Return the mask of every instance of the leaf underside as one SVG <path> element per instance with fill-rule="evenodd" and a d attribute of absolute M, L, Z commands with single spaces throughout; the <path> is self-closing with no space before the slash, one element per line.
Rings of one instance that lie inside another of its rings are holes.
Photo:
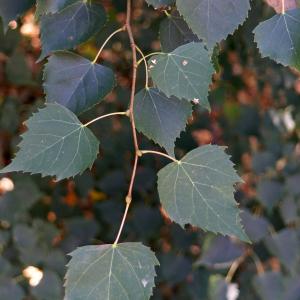
<path fill-rule="evenodd" d="M 177 0 L 176 3 L 178 10 L 192 30 L 193 32 L 197 34 L 199 38 L 204 40 L 209 48 L 213 48 L 215 44 L 221 41 L 231 34 L 237 29 L 239 25 L 243 23 L 247 16 L 250 6 L 249 0 Z"/>
<path fill-rule="evenodd" d="M 260 52 L 263 57 L 269 57 L 282 65 L 294 67 L 300 70 L 300 33 L 299 29 L 300 19 L 300 9 L 294 9 L 285 12 L 285 14 L 278 14 L 267 20 L 259 24 L 254 30 L 255 38 L 255 42 L 256 42 Z"/>
<path fill-rule="evenodd" d="M 80 114 L 101 101 L 113 88 L 115 84 L 115 79 L 112 70 L 102 65 L 92 63 L 92 62 L 74 53 L 64 51 L 60 51 L 51 55 L 44 71 L 44 88 L 47 102 L 55 103 L 56 102 L 68 108 L 76 114 Z"/>
<path fill-rule="evenodd" d="M 174 156 L 174 147 L 175 140 L 179 137 L 181 132 L 185 129 L 188 117 L 192 114 L 192 105 L 186 101 L 182 101 L 173 96 L 169 98 L 155 88 L 148 88 L 150 89 L 145 89 L 139 92 L 135 97 L 134 113 L 137 130 L 161 146 L 165 148 L 170 155 Z"/>
<path fill-rule="evenodd" d="M 58 50 L 71 49 L 80 44 L 86 41 L 98 32 L 105 23 L 106 21 L 106 15 L 102 6 L 103 5 L 79 1 L 56 13 L 46 15 L 41 18 L 41 29 L 42 51 L 39 61 L 40 61 L 53 51 Z"/>
<path fill-rule="evenodd" d="M 158 88 L 168 96 L 174 95 L 180 99 L 185 99 L 189 101 L 195 101 L 210 110 L 210 106 L 207 98 L 208 94 L 209 86 L 211 82 L 214 69 L 210 59 L 208 51 L 204 47 L 202 43 L 196 43 L 192 42 L 181 46 L 170 53 L 164 53 L 151 57 L 149 61 L 149 70 L 154 83 Z"/>
<path fill-rule="evenodd" d="M 172 220 L 178 223 L 183 227 L 188 224 L 202 228 L 202 229 L 225 235 L 233 235 L 244 241 L 249 241 L 240 223 L 239 210 L 234 199 L 234 183 L 242 181 L 236 173 L 230 160 L 228 155 L 224 152 L 224 147 L 220 147 L 215 145 L 205 145 L 190 152 L 178 163 L 175 162 L 168 165 L 158 172 L 158 190 L 162 205 Z"/>
<path fill-rule="evenodd" d="M 11 164 L 0 171 L 0 173 L 19 171 L 34 173 L 39 173 L 43 176 L 56 176 L 57 180 L 71 177 L 83 172 L 87 168 L 91 167 L 98 153 L 99 142 L 92 132 L 88 128 L 84 127 L 73 113 L 66 108 L 58 104 L 47 104 L 47 107 L 41 109 L 32 116 L 26 123 L 28 129 L 22 136 L 22 140 L 19 145 L 20 149 L 17 153 Z"/>
<path fill-rule="evenodd" d="M 79 248 L 70 254 L 72 258 L 68 265 L 68 270 L 66 276 L 66 293 L 65 300 L 115 300 L 119 299 L 138 300 L 142 300 L 149 299 L 152 294 L 152 290 L 154 286 L 155 268 L 159 263 L 151 250 L 140 243 L 122 243 L 114 247 L 111 245 L 91 246 L 87 246 Z"/>

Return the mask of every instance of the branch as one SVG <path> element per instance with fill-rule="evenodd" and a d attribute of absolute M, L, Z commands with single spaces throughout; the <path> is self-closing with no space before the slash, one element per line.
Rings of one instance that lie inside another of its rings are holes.
<path fill-rule="evenodd" d="M 134 108 L 134 102 L 136 89 L 137 69 L 138 66 L 137 61 L 137 56 L 135 40 L 134 39 L 131 24 L 131 0 L 127 0 L 126 24 L 125 26 L 128 34 L 132 51 L 132 69 L 133 67 L 132 78 L 131 93 L 130 97 L 129 114 L 130 118 L 133 137 L 135 151 L 135 155 L 134 164 L 131 176 L 130 183 L 128 191 L 126 198 L 126 206 L 122 221 L 115 241 L 112 247 L 116 247 L 123 229 L 128 212 L 132 199 L 132 194 L 134 182 L 136 175 L 137 167 L 140 154 L 137 138 L 136 128 L 135 123 L 133 110 Z"/>

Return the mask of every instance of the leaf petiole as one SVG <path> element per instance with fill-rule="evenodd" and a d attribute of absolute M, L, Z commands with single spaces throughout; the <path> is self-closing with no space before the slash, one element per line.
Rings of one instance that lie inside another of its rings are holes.
<path fill-rule="evenodd" d="M 111 116 L 120 115 L 124 115 L 128 116 L 129 115 L 128 111 L 124 112 L 116 112 L 103 115 L 96 118 L 84 124 L 83 126 L 86 127 L 93 123 L 97 121 Z"/>
<path fill-rule="evenodd" d="M 143 60 L 145 65 L 145 74 L 146 78 L 145 87 L 147 90 L 149 87 L 149 81 L 148 66 L 146 58 L 144 54 L 140 48 L 136 45 L 135 46 L 136 48 L 142 57 Z"/>
<path fill-rule="evenodd" d="M 137 62 L 137 66 L 139 66 L 142 61 L 151 56 L 156 55 L 162 55 L 165 53 L 161 52 L 153 52 L 151 53 L 150 53 L 146 55 L 142 56 L 144 57 L 142 58 Z"/>
<path fill-rule="evenodd" d="M 126 30 L 126 26 L 124 26 L 116 30 L 112 33 L 109 36 L 104 42 L 101 47 L 92 63 L 95 64 L 97 61 L 102 51 L 108 42 L 112 37 L 118 33 Z"/>
<path fill-rule="evenodd" d="M 140 150 L 140 152 L 138 152 L 142 155 L 147 154 L 153 154 L 165 157 L 179 164 L 180 162 L 181 161 L 177 160 L 174 158 L 164 153 L 156 151 L 148 150 Z"/>

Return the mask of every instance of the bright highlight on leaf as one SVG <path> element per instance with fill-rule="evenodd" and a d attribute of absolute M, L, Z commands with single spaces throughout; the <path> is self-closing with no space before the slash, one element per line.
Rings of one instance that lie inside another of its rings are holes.
<path fill-rule="evenodd" d="M 285 14 L 278 14 L 267 20 L 259 24 L 254 30 L 255 40 L 262 56 L 264 57 L 268 57 L 285 66 L 295 67 L 300 71 L 300 33 L 299 29 L 300 21 L 300 9 L 294 9 L 285 12 Z"/>
<path fill-rule="evenodd" d="M 234 183 L 242 181 L 236 173 L 230 160 L 228 155 L 224 152 L 224 147 L 220 147 L 215 145 L 207 145 L 198 148 L 190 152 L 178 163 L 175 162 L 168 165 L 158 172 L 158 190 L 162 205 L 172 220 L 178 223 L 183 227 L 186 223 L 194 226 L 198 226 L 204 230 L 207 230 L 225 235 L 233 235 L 244 241 L 249 241 L 240 223 L 239 210 L 234 199 Z"/>
<path fill-rule="evenodd" d="M 79 114 L 100 102 L 113 88 L 115 84 L 115 79 L 112 70 L 104 66 L 92 63 L 91 61 L 71 52 L 60 51 L 51 55 L 44 71 L 44 88 L 46 95 L 46 101 L 54 103 L 56 102 L 68 108 L 76 114 Z"/>
<path fill-rule="evenodd" d="M 19 145 L 20 149 L 10 165 L 1 170 L 0 173 L 4 173 L 16 171 L 20 171 L 34 173 L 39 173 L 43 176 L 56 176 L 57 180 L 71 177 L 83 172 L 87 168 L 91 167 L 98 153 L 99 142 L 92 132 L 81 124 L 77 117 L 70 111 L 66 108 L 58 104 L 48 104 L 46 107 L 41 109 L 32 116 L 26 123 L 28 130 L 22 136 L 23 139 Z"/>
<path fill-rule="evenodd" d="M 58 50 L 71 49 L 80 44 L 86 41 L 99 31 L 106 21 L 106 15 L 103 7 L 99 4 L 91 3 L 90 5 L 89 1 L 80 1 L 68 6 L 57 13 L 45 15 L 41 19 L 41 29 L 42 51 L 39 61 L 43 59 L 53 51 Z"/>
<path fill-rule="evenodd" d="M 141 132 L 156 143 L 165 148 L 170 155 L 174 156 L 174 147 L 175 140 L 179 137 L 181 132 L 185 129 L 188 117 L 192 114 L 192 105 L 186 101 L 182 101 L 173 96 L 169 98 L 155 88 L 141 90 L 135 97 L 134 113 L 137 130 Z"/>
<path fill-rule="evenodd" d="M 177 0 L 176 2 L 178 10 L 193 31 L 201 40 L 202 38 L 209 48 L 213 48 L 215 44 L 221 41 L 234 32 L 240 24 L 242 24 L 246 18 L 250 7 L 249 0 Z"/>
<path fill-rule="evenodd" d="M 149 68 L 154 84 L 163 92 L 168 96 L 175 96 L 181 99 L 185 99 L 189 101 L 196 101 L 209 110 L 211 109 L 207 98 L 209 86 L 211 82 L 214 70 L 207 50 L 205 50 L 203 44 L 193 42 L 179 47 L 172 52 L 153 56 L 149 61 Z"/>
<path fill-rule="evenodd" d="M 155 268 L 159 263 L 154 254 L 151 250 L 140 243 L 122 243 L 114 247 L 113 245 L 91 246 L 87 246 L 79 248 L 71 253 L 72 258 L 68 265 L 68 270 L 66 276 L 66 293 L 65 300 L 94 300 L 103 299 L 108 300 L 127 299 L 142 300 L 149 299 L 152 294 L 152 290 L 154 286 Z"/>

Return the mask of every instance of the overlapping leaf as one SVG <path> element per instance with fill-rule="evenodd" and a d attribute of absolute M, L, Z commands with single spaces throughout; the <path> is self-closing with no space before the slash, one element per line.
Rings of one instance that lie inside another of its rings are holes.
<path fill-rule="evenodd" d="M 181 45 L 186 44 L 192 42 L 199 42 L 198 37 L 194 34 L 180 15 L 177 11 L 175 11 L 165 18 L 160 24 L 160 39 L 162 50 L 166 52 L 170 52 L 174 50 Z"/>
<path fill-rule="evenodd" d="M 210 49 L 218 42 L 226 38 L 230 34 L 234 32 L 241 23 L 243 23 L 247 16 L 250 7 L 249 0 L 213 0 L 215 1 L 207 0 L 177 0 L 176 3 L 179 11 L 189 25 L 193 32 L 197 34 L 199 38 L 204 40 Z"/>
<path fill-rule="evenodd" d="M 87 246 L 79 248 L 71 253 L 72 258 L 68 266 L 68 270 L 66 276 L 66 293 L 65 300 L 84 300 L 88 299 L 93 300 L 103 299 L 110 300 L 124 299 L 133 300 L 145 300 L 150 298 L 154 286 L 155 266 L 159 264 L 153 252 L 148 248 L 139 243 L 125 243 L 119 244 L 115 247 L 111 245 L 93 246 Z"/>
<path fill-rule="evenodd" d="M 92 3 L 85 1 L 80 1 L 68 6 L 59 12 L 43 16 L 41 20 L 41 29 L 42 51 L 39 61 L 41 60 L 46 56 L 53 51 L 58 50 L 71 49 L 87 40 L 99 31 L 106 21 L 106 17 L 104 9 L 100 4 Z"/>
<path fill-rule="evenodd" d="M 10 165 L 1 170 L 0 173 L 19 171 L 34 173 L 39 173 L 45 176 L 56 176 L 58 180 L 74 176 L 82 172 L 92 165 L 97 156 L 99 143 L 97 139 L 89 129 L 82 125 L 75 115 L 66 108 L 58 104 L 49 104 L 35 113 L 26 123 L 29 130 L 22 135 L 23 139 L 19 145 L 20 149 Z"/>
<path fill-rule="evenodd" d="M 233 184 L 241 180 L 233 168 L 233 163 L 229 160 L 229 156 L 224 151 L 224 147 L 212 145 L 207 145 L 198 148 L 190 152 L 181 160 L 170 164 L 163 168 L 158 174 L 158 190 L 162 205 L 172 220 L 183 226 L 188 223 L 216 233 L 220 233 L 226 235 L 233 235 L 244 241 L 249 241 L 240 223 L 239 212 L 238 208 L 233 196 L 234 192 Z"/>
<path fill-rule="evenodd" d="M 58 103 L 65 106 L 76 114 L 79 114 L 100 102 L 113 88 L 115 84 L 115 79 L 112 70 L 106 67 L 92 62 L 80 56 L 70 52 L 59 51 L 53 54 L 49 59 L 44 71 L 44 87 L 47 102 Z"/>
<path fill-rule="evenodd" d="M 174 155 L 174 143 L 176 139 L 185 128 L 188 118 L 192 112 L 192 105 L 186 101 L 182 101 L 174 97 L 169 98 L 155 88 L 141 90 L 135 97 L 135 101 L 134 112 L 137 130 L 141 132 L 156 143 L 165 148 L 170 155 Z"/>
<path fill-rule="evenodd" d="M 300 21 L 300 9 L 294 9 L 285 12 L 285 14 L 278 14 L 267 20 L 259 24 L 254 30 L 255 40 L 262 56 L 265 57 L 269 57 L 282 65 L 294 67 L 300 70 L 300 33 L 299 29 Z"/>
<path fill-rule="evenodd" d="M 49 13 L 55 13 L 72 4 L 78 1 L 79 0 L 37 0 L 36 16 L 37 16 Z"/>
<path fill-rule="evenodd" d="M 174 4 L 175 4 L 175 0 L 146 0 L 146 2 L 154 7 L 154 8 L 158 8 L 170 6 Z"/>
<path fill-rule="evenodd" d="M 21 0 L 17 0 L 7 1 L 4 0 L 0 1 L 0 17 L 2 17 L 4 28 L 7 28 L 8 23 L 12 20 L 16 19 L 19 15 L 21 15 L 31 7 L 33 6 L 34 2 L 34 0 L 25 0 L 19 1 Z"/>
<path fill-rule="evenodd" d="M 205 50 L 203 44 L 193 42 L 179 47 L 170 53 L 164 53 L 151 57 L 149 64 L 150 73 L 155 84 L 158 88 L 168 96 L 173 95 L 181 99 L 183 98 L 198 103 L 198 102 L 206 108 L 210 109 L 209 103 L 207 99 L 209 86 L 211 82 L 214 70 L 207 50 Z"/>

